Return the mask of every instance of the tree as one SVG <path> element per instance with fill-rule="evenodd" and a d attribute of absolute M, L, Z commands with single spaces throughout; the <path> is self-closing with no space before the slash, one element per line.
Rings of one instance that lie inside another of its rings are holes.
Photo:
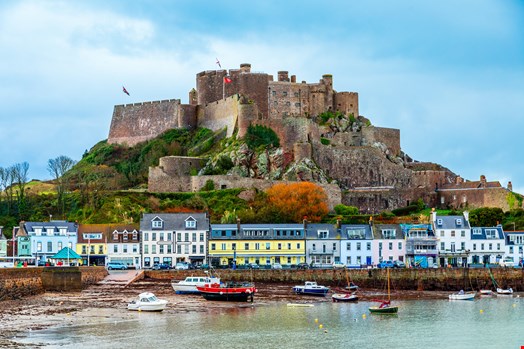
<path fill-rule="evenodd" d="M 283 218 L 290 222 L 301 222 L 305 217 L 312 222 L 319 222 L 328 213 L 327 196 L 321 187 L 311 182 L 298 182 L 300 183 L 282 184 L 277 184 L 272 186 L 267 192 L 269 209 L 275 209 L 279 211 Z"/>
<path fill-rule="evenodd" d="M 48 159 L 48 169 L 49 173 L 53 176 L 56 182 L 57 190 L 57 204 L 61 214 L 64 215 L 64 194 L 68 181 L 65 175 L 75 164 L 76 162 L 67 156 L 61 155 L 54 159 Z"/>
<path fill-rule="evenodd" d="M 13 166 L 12 174 L 13 178 L 16 183 L 18 189 L 17 196 L 18 194 L 19 214 L 20 214 L 24 211 L 25 205 L 25 188 L 28 182 L 28 177 L 29 165 L 26 161 L 21 163 L 18 163 Z"/>
<path fill-rule="evenodd" d="M 501 224 L 504 218 L 504 213 L 501 208 L 491 207 L 486 207 L 484 208 L 480 208 L 472 210 L 469 215 L 470 225 L 480 227 L 491 227 L 496 225 Z"/>

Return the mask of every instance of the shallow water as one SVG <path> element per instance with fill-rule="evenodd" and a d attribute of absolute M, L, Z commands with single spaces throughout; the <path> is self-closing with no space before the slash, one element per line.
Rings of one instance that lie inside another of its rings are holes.
<path fill-rule="evenodd" d="M 370 348 L 432 348 L 520 348 L 524 343 L 524 332 L 522 328 L 524 317 L 524 301 L 516 297 L 495 297 L 478 299 L 474 301 L 418 300 L 395 302 L 400 306 L 398 315 L 371 315 L 367 308 L 376 303 L 360 302 L 355 304 L 333 303 L 319 303 L 312 307 L 289 307 L 285 305 L 256 305 L 252 307 L 246 304 L 234 309 L 219 309 L 208 312 L 173 314 L 161 313 L 134 313 L 130 320 L 94 325 L 57 328 L 31 332 L 22 342 L 27 343 L 44 343 L 46 348 L 206 348 Z"/>

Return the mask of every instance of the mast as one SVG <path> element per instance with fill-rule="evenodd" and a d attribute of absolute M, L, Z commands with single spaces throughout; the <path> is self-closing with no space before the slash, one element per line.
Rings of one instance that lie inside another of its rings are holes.
<path fill-rule="evenodd" d="M 385 268 L 387 269 L 387 281 L 388 297 L 388 302 L 390 302 L 390 281 L 389 272 L 389 268 Z"/>

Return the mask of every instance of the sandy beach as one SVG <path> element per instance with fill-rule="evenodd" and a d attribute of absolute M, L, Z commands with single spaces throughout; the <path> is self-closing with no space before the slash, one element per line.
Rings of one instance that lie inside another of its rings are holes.
<path fill-rule="evenodd" d="M 295 296 L 291 289 L 293 285 L 271 284 L 256 284 L 258 292 L 253 303 L 217 302 L 207 301 L 198 295 L 178 295 L 173 291 L 170 280 L 145 279 L 133 283 L 126 287 L 121 284 L 101 283 L 89 287 L 81 292 L 71 293 L 49 292 L 40 295 L 17 300 L 13 300 L 0 302 L 0 348 L 20 348 L 29 347 L 16 341 L 31 331 L 58 326 L 71 326 L 128 320 L 134 317 L 136 313 L 126 310 L 127 303 L 136 297 L 139 293 L 147 291 L 153 292 L 158 297 L 169 301 L 168 306 L 164 312 L 174 314 L 184 312 L 204 312 L 211 311 L 221 308 L 232 308 L 240 306 L 263 306 L 278 303 L 308 303 L 331 302 L 331 297 Z M 426 299 L 447 298 L 448 293 L 438 292 L 400 291 L 391 295 L 398 299 Z M 379 290 L 359 290 L 359 298 L 364 301 L 376 298 L 382 298 L 383 293 Z"/>

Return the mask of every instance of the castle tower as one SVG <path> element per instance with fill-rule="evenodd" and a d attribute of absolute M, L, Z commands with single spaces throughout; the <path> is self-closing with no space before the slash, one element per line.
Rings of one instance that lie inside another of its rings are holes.
<path fill-rule="evenodd" d="M 240 71 L 243 73 L 250 73 L 251 71 L 251 64 L 247 63 L 242 63 L 240 66 Z"/>
<path fill-rule="evenodd" d="M 289 82 L 288 71 L 279 71 L 278 74 L 278 81 L 281 82 Z"/>
<path fill-rule="evenodd" d="M 511 180 L 510 182 L 509 180 L 507 187 L 507 188 L 509 191 L 513 191 L 512 184 Z"/>
<path fill-rule="evenodd" d="M 189 104 L 192 105 L 197 105 L 198 103 L 198 99 L 197 101 L 198 95 L 197 97 L 197 92 L 193 87 L 189 93 Z"/>

